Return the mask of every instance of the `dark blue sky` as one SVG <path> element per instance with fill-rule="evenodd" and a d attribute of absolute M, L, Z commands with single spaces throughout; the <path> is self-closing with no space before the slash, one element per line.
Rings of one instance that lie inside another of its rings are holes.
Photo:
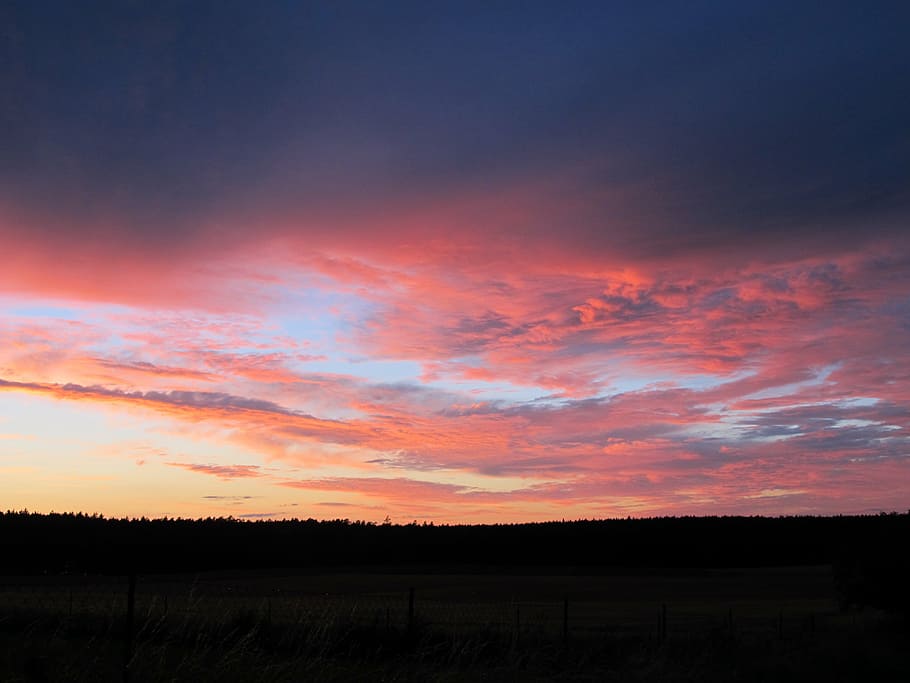
<path fill-rule="evenodd" d="M 904 225 L 910 179 L 910 41 L 906 40 L 910 6 L 902 2 L 397 3 L 191 2 L 28 2 L 3 5 L 0 201 L 26 214 L 53 206 L 58 219 L 42 222 L 44 229 L 68 233 L 87 223 L 113 224 L 124 239 L 185 235 L 212 211 L 257 211 L 263 204 L 298 212 L 353 204 L 379 210 L 401 198 L 468 192 L 573 169 L 573 186 L 588 197 L 589 208 L 575 227 L 581 239 L 609 248 L 617 230 L 604 224 L 597 199 L 600 187 L 623 188 L 636 199 L 622 212 L 645 252 L 685 233 L 694 245 L 764 235 L 834 233 L 849 242 L 857 219 L 867 222 L 862 237 Z"/>

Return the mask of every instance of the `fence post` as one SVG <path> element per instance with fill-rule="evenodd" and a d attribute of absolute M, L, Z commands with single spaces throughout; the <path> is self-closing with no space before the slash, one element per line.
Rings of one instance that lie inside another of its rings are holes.
<path fill-rule="evenodd" d="M 409 587 L 408 610 L 408 631 L 412 633 L 414 626 L 414 609 L 415 591 L 414 587 Z"/>
<path fill-rule="evenodd" d="M 124 647 L 124 656 L 123 677 L 124 683 L 129 680 L 129 671 L 132 657 L 135 604 L 136 574 L 134 570 L 130 570 L 128 580 L 127 608 Z"/>
<path fill-rule="evenodd" d="M 656 627 L 654 634 L 655 641 L 659 646 L 661 642 L 662 625 L 661 620 L 661 613 L 658 609 Z M 650 628 L 649 630 L 649 641 L 650 639 Z"/>
<path fill-rule="evenodd" d="M 783 641 L 783 611 L 784 610 L 780 609 L 778 617 L 778 639 Z"/>
<path fill-rule="evenodd" d="M 515 631 L 514 642 L 517 646 L 519 640 L 520 628 L 520 606 L 516 604 L 515 609 Z"/>
<path fill-rule="evenodd" d="M 667 638 L 667 608 L 666 603 L 662 603 L 661 609 L 660 622 L 660 634 L 659 639 L 661 643 L 665 642 Z"/>
<path fill-rule="evenodd" d="M 727 618 L 728 622 L 728 632 L 731 639 L 734 634 L 734 629 L 733 612 L 732 607 L 728 607 L 728 614 Z"/>
<path fill-rule="evenodd" d="M 563 642 L 564 648 L 568 649 L 569 633 L 569 601 L 567 595 L 564 599 L 563 610 Z"/>

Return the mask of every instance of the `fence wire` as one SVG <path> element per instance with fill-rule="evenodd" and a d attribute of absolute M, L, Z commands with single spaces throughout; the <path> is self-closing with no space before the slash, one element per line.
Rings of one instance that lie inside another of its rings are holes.
<path fill-rule="evenodd" d="M 584 600 L 577 599 L 526 601 L 424 596 L 420 591 L 393 591 L 354 595 L 314 593 L 239 585 L 207 585 L 139 578 L 135 594 L 134 615 L 139 623 L 164 620 L 217 624 L 238 623 L 294 626 L 303 624 L 346 625 L 391 630 L 430 628 L 455 635 L 482 631 L 516 637 L 527 634 L 554 639 L 567 638 L 631 637 L 661 639 L 699 636 L 784 638 L 819 631 L 856 626 L 856 615 L 838 613 L 831 600 L 781 605 L 766 600 L 723 604 L 715 601 L 675 601 L 661 602 Z M 97 619 L 101 622 L 121 619 L 127 613 L 128 591 L 125 577 L 31 577 L 0 583 L 0 621 L 22 618 L 53 620 Z"/>

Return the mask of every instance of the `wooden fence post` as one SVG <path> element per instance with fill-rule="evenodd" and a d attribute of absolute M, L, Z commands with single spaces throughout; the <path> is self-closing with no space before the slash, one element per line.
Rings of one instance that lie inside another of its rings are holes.
<path fill-rule="evenodd" d="M 519 639 L 520 629 L 520 606 L 516 604 L 515 609 L 515 630 L 514 643 L 517 644 Z"/>
<path fill-rule="evenodd" d="M 564 648 L 568 649 L 569 635 L 569 601 L 567 595 L 564 599 L 563 608 L 563 642 Z"/>
<path fill-rule="evenodd" d="M 133 638 L 135 606 L 136 574 L 134 570 L 130 570 L 128 577 L 127 610 L 125 631 L 124 652 L 123 679 L 125 683 L 129 680 L 130 667 L 133 651 Z"/>
<path fill-rule="evenodd" d="M 414 611 L 415 591 L 414 587 L 409 588 L 408 609 L 408 631 L 412 633 L 414 626 Z"/>
<path fill-rule="evenodd" d="M 665 642 L 667 638 L 667 608 L 666 603 L 662 603 L 661 609 L 660 624 L 660 634 L 659 639 L 661 643 Z"/>

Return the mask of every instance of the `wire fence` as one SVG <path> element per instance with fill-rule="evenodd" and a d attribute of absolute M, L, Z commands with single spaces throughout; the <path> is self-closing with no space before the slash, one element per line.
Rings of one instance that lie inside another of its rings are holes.
<path fill-rule="evenodd" d="M 540 673 L 542 679 L 553 672 L 589 669 L 603 673 L 622 667 L 633 674 L 676 671 L 675 667 L 728 667 L 733 662 L 764 663 L 772 673 L 780 663 L 803 667 L 830 660 L 842 651 L 853 657 L 884 647 L 895 671 L 904 671 L 894 643 L 905 633 L 890 634 L 882 614 L 874 610 L 841 612 L 833 595 L 757 586 L 737 597 L 711 579 L 684 584 L 644 578 L 498 577 L 495 586 L 514 586 L 518 599 L 493 590 L 488 576 L 449 576 L 442 582 L 425 576 L 377 575 L 224 579 L 155 576 L 68 576 L 0 577 L 0 655 L 0 680 L 193 680 L 321 680 L 378 680 L 421 679 L 420 670 L 428 680 L 441 671 L 461 671 L 468 678 L 485 667 L 500 667 L 506 679 L 527 670 Z M 578 588 L 558 597 L 554 585 Z M 613 585 L 611 591 L 591 589 L 595 585 Z M 896 675 L 888 680 L 910 680 Z"/>
<path fill-rule="evenodd" d="M 201 623 L 244 620 L 278 626 L 306 623 L 352 624 L 392 630 L 431 628 L 455 634 L 482 631 L 518 637 L 526 632 L 554 639 L 618 636 L 663 639 L 705 635 L 784 638 L 832 628 L 856 627 L 857 615 L 839 613 L 833 598 L 798 601 L 748 600 L 732 601 L 706 600 L 644 600 L 610 601 L 565 597 L 561 600 L 478 599 L 448 595 L 442 598 L 413 589 L 351 595 L 319 593 L 237 584 L 204 584 L 137 578 L 131 608 L 127 577 L 30 577 L 0 582 L 0 622 L 15 617 L 41 619 L 119 619 L 131 613 L 136 621 L 193 619 Z"/>

